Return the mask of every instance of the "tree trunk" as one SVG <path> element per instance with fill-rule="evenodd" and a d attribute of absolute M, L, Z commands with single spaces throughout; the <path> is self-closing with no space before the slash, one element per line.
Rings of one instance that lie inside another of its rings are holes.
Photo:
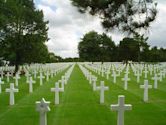
<path fill-rule="evenodd" d="M 15 69 L 14 73 L 16 74 L 19 69 L 19 64 L 17 62 L 15 65 Z"/>
<path fill-rule="evenodd" d="M 19 67 L 20 61 L 19 63 L 20 60 L 19 53 L 16 52 L 16 56 L 15 65 L 15 69 L 14 73 L 16 74 L 19 69 Z"/>

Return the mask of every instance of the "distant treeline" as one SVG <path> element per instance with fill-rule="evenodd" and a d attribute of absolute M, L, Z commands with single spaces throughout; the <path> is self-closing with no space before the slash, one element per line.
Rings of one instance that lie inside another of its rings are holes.
<path fill-rule="evenodd" d="M 138 61 L 149 62 L 165 62 L 166 60 L 166 50 L 165 48 L 151 47 L 147 43 L 148 38 L 143 37 L 145 36 L 136 35 L 132 38 L 129 38 L 127 37 L 120 41 L 118 45 L 116 45 L 114 41 L 108 36 L 105 33 L 101 34 L 96 33 L 98 32 L 92 31 L 88 33 L 84 35 L 84 36 L 81 40 L 78 46 L 79 53 L 80 59 L 78 60 L 83 61 L 89 61 L 93 62 L 98 61 L 106 62 L 111 61 L 129 61 L 127 60 L 135 61 L 140 62 Z"/>

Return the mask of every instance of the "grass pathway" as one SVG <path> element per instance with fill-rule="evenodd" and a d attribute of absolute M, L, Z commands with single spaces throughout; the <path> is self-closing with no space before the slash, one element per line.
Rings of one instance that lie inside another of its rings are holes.
<path fill-rule="evenodd" d="M 112 114 L 108 108 L 108 107 L 104 105 L 100 105 L 98 101 L 99 99 L 99 97 L 93 92 L 91 87 L 87 80 L 86 80 L 78 66 L 79 65 L 76 65 L 71 75 L 71 77 L 65 89 L 65 92 L 60 96 L 63 96 L 59 99 L 61 99 L 60 105 L 54 107 L 52 112 L 49 116 L 49 125 L 102 125 L 115 124 L 114 120 L 112 120 L 113 118 Z"/>

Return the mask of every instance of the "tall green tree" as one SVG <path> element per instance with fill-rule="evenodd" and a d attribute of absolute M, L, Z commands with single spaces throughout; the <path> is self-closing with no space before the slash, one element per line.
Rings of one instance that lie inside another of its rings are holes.
<path fill-rule="evenodd" d="M 89 12 L 91 15 L 95 15 L 100 16 L 103 27 L 107 30 L 113 30 L 115 29 L 120 31 L 134 34 L 138 33 L 143 30 L 147 30 L 152 22 L 155 20 L 157 13 L 157 8 L 156 10 L 157 3 L 154 3 L 153 0 L 71 0 L 73 5 L 76 6 L 81 13 Z"/>
<path fill-rule="evenodd" d="M 143 61 L 149 61 L 149 57 L 150 53 L 149 48 L 150 47 L 147 43 L 148 37 L 146 37 L 143 35 L 136 34 L 134 37 L 134 39 L 139 45 L 138 60 L 138 62 Z"/>
<path fill-rule="evenodd" d="M 8 60 L 16 66 L 15 70 L 17 71 L 19 65 L 25 63 L 38 62 L 42 62 L 44 57 L 48 56 L 48 51 L 46 46 L 44 43 L 48 40 L 47 33 L 48 28 L 47 27 L 48 22 L 44 20 L 44 16 L 42 11 L 36 9 L 33 0 L 0 0 L 0 46 L 1 52 L 0 56 L 4 58 L 6 60 Z"/>
<path fill-rule="evenodd" d="M 84 35 L 84 36 L 79 44 L 78 49 L 79 50 L 79 54 L 80 58 L 84 60 L 85 61 L 93 61 L 91 62 L 98 61 L 109 61 L 113 60 L 114 55 L 115 51 L 115 45 L 111 38 L 109 37 L 105 34 L 98 34 L 97 32 L 93 31 L 92 31 L 88 33 Z"/>
<path fill-rule="evenodd" d="M 127 61 L 131 60 L 134 61 L 138 61 L 139 55 L 139 42 L 136 41 L 132 38 L 124 38 L 121 42 L 120 40 L 119 49 L 119 57 L 121 61 Z"/>

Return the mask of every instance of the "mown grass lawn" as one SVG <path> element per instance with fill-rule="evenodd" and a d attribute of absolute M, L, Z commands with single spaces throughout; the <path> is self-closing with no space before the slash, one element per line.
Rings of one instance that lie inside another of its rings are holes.
<path fill-rule="evenodd" d="M 39 101 L 43 96 L 47 101 L 51 101 L 50 106 L 51 110 L 48 114 L 48 125 L 116 125 L 117 113 L 110 110 L 110 104 L 115 104 L 118 100 L 118 95 L 125 95 L 126 99 L 126 103 L 133 105 L 133 110 L 125 112 L 125 125 L 166 125 L 166 79 L 159 83 L 159 87 L 156 91 L 155 89 L 149 90 L 149 103 L 145 103 L 142 101 L 143 97 L 143 89 L 139 89 L 140 84 L 136 83 L 136 79 L 132 72 L 130 75 L 131 80 L 129 83 L 127 92 L 123 88 L 123 83 L 120 77 L 117 80 L 117 84 L 112 84 L 112 80 L 111 76 L 109 81 L 93 72 L 94 75 L 98 76 L 98 80 L 97 84 L 100 85 L 99 81 L 103 80 L 105 81 L 105 85 L 109 86 L 110 90 L 105 92 L 105 103 L 102 105 L 99 104 L 99 91 L 94 92 L 91 85 L 88 82 L 77 65 L 76 65 L 72 73 L 68 83 L 65 87 L 65 92 L 60 94 L 60 104 L 55 106 L 54 103 L 54 93 L 50 92 L 50 88 L 54 87 L 54 83 L 59 80 L 61 76 L 64 72 L 60 73 L 42 86 L 39 86 L 39 79 L 34 87 L 34 92 L 31 94 L 29 94 L 28 89 L 28 85 L 25 81 L 25 77 L 22 77 L 19 83 L 19 91 L 21 92 L 15 94 L 15 100 L 16 104 L 13 106 L 9 106 L 9 93 L 5 93 L 4 91 L 6 87 L 9 87 L 9 84 L 3 85 L 3 92 L 0 96 L 0 125 L 39 125 L 39 113 L 35 109 L 35 101 Z M 143 79 L 141 79 L 141 83 L 143 84 Z M 151 79 L 149 83 L 152 83 Z M 123 74 L 120 76 L 123 77 Z"/>

